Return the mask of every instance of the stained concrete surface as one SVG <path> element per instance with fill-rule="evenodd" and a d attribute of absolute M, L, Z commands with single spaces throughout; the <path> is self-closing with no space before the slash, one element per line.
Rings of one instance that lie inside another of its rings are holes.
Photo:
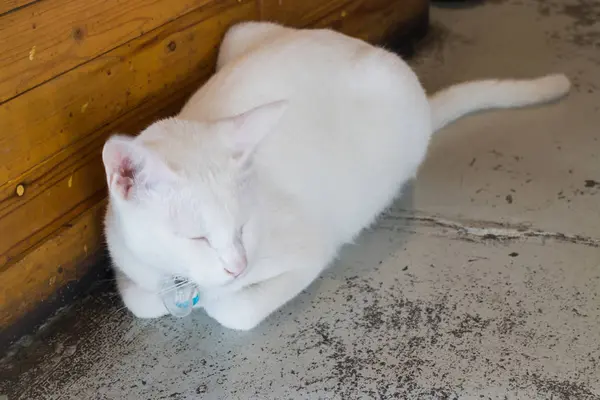
<path fill-rule="evenodd" d="M 354 245 L 344 249 L 340 261 L 303 294 L 249 334 L 228 331 L 214 324 L 201 311 L 184 320 L 136 321 L 122 309 L 114 292 L 101 291 L 72 306 L 0 362 L 0 398 L 8 399 L 238 399 L 600 399 L 600 167 L 600 90 L 600 2 L 589 0 L 493 1 L 471 8 L 433 8 L 431 34 L 413 63 L 426 86 L 432 90 L 457 81 L 491 76 L 526 77 L 551 72 L 565 71 L 575 82 L 573 93 L 563 102 L 539 108 L 494 112 L 472 116 L 447 128 L 436 137 L 417 181 L 408 187 L 402 199 Z"/>

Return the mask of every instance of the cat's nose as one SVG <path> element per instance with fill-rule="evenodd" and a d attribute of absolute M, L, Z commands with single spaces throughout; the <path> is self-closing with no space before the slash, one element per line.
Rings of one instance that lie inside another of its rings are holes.
<path fill-rule="evenodd" d="M 241 254 L 239 258 L 228 265 L 224 268 L 225 272 L 230 275 L 234 277 L 238 276 L 246 269 L 247 265 L 247 259 L 245 254 Z"/>
<path fill-rule="evenodd" d="M 247 259 L 245 250 L 243 246 L 240 241 L 236 240 L 233 247 L 224 252 L 224 257 L 221 258 L 224 264 L 224 269 L 226 273 L 234 277 L 238 276 L 246 269 L 247 265 Z"/>

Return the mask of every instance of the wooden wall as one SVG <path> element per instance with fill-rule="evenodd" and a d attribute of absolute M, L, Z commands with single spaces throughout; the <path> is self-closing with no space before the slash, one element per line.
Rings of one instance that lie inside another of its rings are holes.
<path fill-rule="evenodd" d="M 226 29 L 236 22 L 247 20 L 273 20 L 297 27 L 326 26 L 375 42 L 392 30 L 427 12 L 427 0 L 0 0 L 0 330 L 9 326 L 34 309 L 67 283 L 81 278 L 103 248 L 102 223 L 106 195 L 105 180 L 100 154 L 103 143 L 114 132 L 136 133 L 156 118 L 174 114 L 186 99 L 212 72 L 218 45 Z"/>

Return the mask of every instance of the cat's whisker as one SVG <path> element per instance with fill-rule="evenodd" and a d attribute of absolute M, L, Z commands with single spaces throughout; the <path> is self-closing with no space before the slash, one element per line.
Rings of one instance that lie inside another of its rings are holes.
<path fill-rule="evenodd" d="M 170 290 L 174 288 L 184 287 L 193 283 L 187 279 L 186 281 L 180 282 L 166 288 L 161 289 L 161 293 L 163 291 Z"/>
<path fill-rule="evenodd" d="M 170 291 L 182 288 L 189 286 L 193 284 L 193 282 L 189 281 L 184 281 L 186 282 L 181 282 L 169 287 L 161 289 L 161 290 L 156 293 L 159 295 L 160 295 Z"/>
<path fill-rule="evenodd" d="M 114 310 L 113 311 L 110 315 L 111 316 L 115 315 L 121 312 L 122 311 L 127 309 L 127 306 L 124 305 Z"/>

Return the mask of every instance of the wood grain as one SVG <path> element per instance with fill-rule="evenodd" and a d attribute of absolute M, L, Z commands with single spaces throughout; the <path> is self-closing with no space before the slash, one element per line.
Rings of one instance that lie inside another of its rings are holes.
<path fill-rule="evenodd" d="M 151 31 L 172 20 L 214 0 L 84 0 L 43 0 L 0 17 L 0 47 L 2 51 L 0 58 L 0 103 L 5 101 L 62 73 L 78 66 L 122 44 Z"/>
<path fill-rule="evenodd" d="M 259 6 L 260 18 L 263 20 L 276 22 L 298 28 L 305 27 L 326 16 L 330 16 L 333 18 L 339 18 L 336 11 L 339 9 L 356 2 L 355 0 L 331 0 L 327 1 L 321 0 L 258 0 Z"/>
<path fill-rule="evenodd" d="M 378 42 L 407 24 L 418 15 L 424 14 L 429 6 L 428 1 L 418 0 L 404 0 L 400 1 L 380 0 L 361 0 L 348 2 L 341 8 L 312 24 L 313 27 L 331 27 L 352 36 L 374 43 Z"/>
<path fill-rule="evenodd" d="M 0 281 L 4 284 L 0 285 L 0 327 L 4 327 L 14 322 L 17 317 L 31 311 L 35 306 L 48 298 L 60 287 L 72 280 L 80 278 L 86 271 L 82 268 L 86 259 L 98 253 L 103 245 L 101 220 L 105 209 L 105 200 L 90 206 L 83 215 L 58 230 L 52 237 L 22 259 L 9 269 L 0 273 Z"/>
<path fill-rule="evenodd" d="M 1 15 L 8 12 L 35 2 L 40 0 L 0 0 L 0 15 Z"/>

